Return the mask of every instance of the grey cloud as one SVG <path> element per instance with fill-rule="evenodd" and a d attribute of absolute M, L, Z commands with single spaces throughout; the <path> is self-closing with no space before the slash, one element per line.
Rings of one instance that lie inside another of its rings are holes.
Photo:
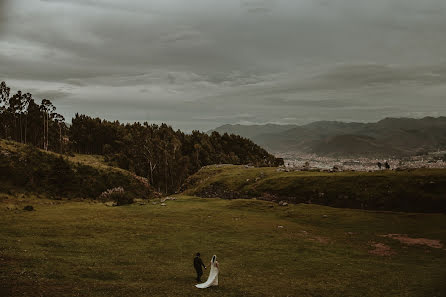
<path fill-rule="evenodd" d="M 57 102 L 61 100 L 62 98 L 70 96 L 71 94 L 70 92 L 62 90 L 53 90 L 35 89 L 26 90 L 32 94 L 34 98 L 43 99 L 50 98 L 54 101 L 53 102 L 57 104 Z"/>
<path fill-rule="evenodd" d="M 412 82 L 420 84 L 446 84 L 446 64 L 418 67 L 402 67 L 386 65 L 368 64 L 370 65 L 347 65 L 338 67 L 333 70 L 312 78 L 320 85 L 316 86 L 320 88 L 354 87 L 358 87 L 370 85 L 385 84 L 395 84 L 407 82 Z"/>
<path fill-rule="evenodd" d="M 186 129 L 200 128 L 207 129 L 220 124 L 236 122 L 302 122 L 318 119 L 376 119 L 413 113 L 445 113 L 444 93 L 446 86 L 446 37 L 446 2 L 442 0 L 329 0 L 234 0 L 152 1 L 84 0 L 16 0 L 8 2 L 0 0 L 0 12 L 7 10 L 8 21 L 0 40 L 0 80 L 14 81 L 14 86 L 32 89 L 39 94 L 52 96 L 67 117 L 78 111 L 125 121 L 144 120 L 174 122 Z"/>
<path fill-rule="evenodd" d="M 0 0 L 0 36 L 5 29 L 4 29 L 7 23 L 7 14 L 9 2 L 8 0 Z"/>
<path fill-rule="evenodd" d="M 335 108 L 342 108 L 349 107 L 356 104 L 354 100 L 345 100 L 327 99 L 323 99 L 307 100 L 303 99 L 293 100 L 287 100 L 279 98 L 271 98 L 265 101 L 272 105 L 277 105 L 293 107 L 312 107 Z"/>
<path fill-rule="evenodd" d="M 240 5 L 243 10 L 249 13 L 261 14 L 265 14 L 272 11 L 276 6 L 279 2 L 276 0 L 240 0 Z"/>

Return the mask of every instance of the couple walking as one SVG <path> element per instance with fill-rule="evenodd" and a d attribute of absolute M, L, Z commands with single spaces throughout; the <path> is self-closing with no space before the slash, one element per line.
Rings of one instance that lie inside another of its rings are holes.
<path fill-rule="evenodd" d="M 211 286 L 217 286 L 218 284 L 218 280 L 219 268 L 218 263 L 216 260 L 216 255 L 213 256 L 210 263 L 211 267 L 211 268 L 208 279 L 205 283 L 201 283 L 201 277 L 203 273 L 202 267 L 207 268 L 200 257 L 200 253 L 197 253 L 194 259 L 194 267 L 197 273 L 197 279 L 196 279 L 199 284 L 195 285 L 198 288 L 207 288 Z"/>

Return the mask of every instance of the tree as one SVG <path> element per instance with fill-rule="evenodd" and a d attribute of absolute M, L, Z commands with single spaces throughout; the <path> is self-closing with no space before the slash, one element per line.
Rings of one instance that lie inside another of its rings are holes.
<path fill-rule="evenodd" d="M 9 109 L 10 93 L 10 89 L 3 80 L 0 84 L 0 109 L 1 121 L 2 131 L 0 131 L 0 137 L 4 138 L 8 138 L 9 134 L 8 132 L 9 120 Z"/>
<path fill-rule="evenodd" d="M 57 113 L 52 113 L 52 117 L 54 121 L 57 125 L 59 133 L 59 153 L 62 153 L 63 149 L 63 141 L 62 132 L 62 128 L 64 125 L 65 118 L 61 115 Z"/>
<path fill-rule="evenodd" d="M 44 150 L 48 150 L 49 139 L 49 123 L 51 119 L 50 117 L 53 113 L 55 110 L 55 108 L 49 99 L 44 99 L 41 101 L 40 110 L 42 111 L 43 115 L 43 148 Z"/>

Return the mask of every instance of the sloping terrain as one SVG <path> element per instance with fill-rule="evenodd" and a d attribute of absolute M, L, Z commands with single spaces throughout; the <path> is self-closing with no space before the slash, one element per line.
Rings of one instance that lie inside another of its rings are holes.
<path fill-rule="evenodd" d="M 70 157 L 40 150 L 34 147 L 1 140 L 0 145 L 0 192 L 12 195 L 19 193 L 34 193 L 56 198 L 85 198 L 96 199 L 100 194 L 108 189 L 123 187 L 130 196 L 140 198 L 153 196 L 154 192 L 145 179 L 138 177 L 127 171 L 104 164 L 99 156 L 78 155 Z"/>
<path fill-rule="evenodd" d="M 427 117 L 422 119 L 396 118 L 387 118 L 375 123 L 346 123 L 330 121 L 323 121 L 301 126 L 278 126 L 260 125 L 254 126 L 226 125 L 215 129 L 221 133 L 225 132 L 232 133 L 251 138 L 255 142 L 272 152 L 296 151 L 297 152 L 313 153 L 328 156 L 404 156 L 442 149 L 446 149 L 446 117 L 435 118 Z"/>
<path fill-rule="evenodd" d="M 398 171 L 356 172 L 339 172 L 335 173 L 299 171 L 295 172 L 283 172 L 276 168 L 248 168 L 244 166 L 229 166 L 215 165 L 203 168 L 197 173 L 189 178 L 183 186 L 184 193 L 201 197 L 217 197 L 230 199 L 245 198 L 256 198 L 265 200 L 286 201 L 293 203 L 311 203 L 344 208 L 354 208 L 378 210 L 391 210 L 417 212 L 446 212 L 446 169 L 422 169 Z"/>

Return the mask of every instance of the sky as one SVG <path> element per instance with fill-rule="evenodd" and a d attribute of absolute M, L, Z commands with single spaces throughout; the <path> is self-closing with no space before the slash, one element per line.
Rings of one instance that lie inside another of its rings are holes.
<path fill-rule="evenodd" d="M 124 122 L 145 121 L 156 123 L 164 122 L 184 131 L 211 129 L 223 124 L 302 124 L 320 120 L 359 121 L 376 121 L 386 117 L 446 116 L 446 1 L 440 0 L 164 0 L 0 0 L 0 78 L 15 90 L 30 91 L 37 99 L 48 98 L 69 121 L 76 112 Z"/>

